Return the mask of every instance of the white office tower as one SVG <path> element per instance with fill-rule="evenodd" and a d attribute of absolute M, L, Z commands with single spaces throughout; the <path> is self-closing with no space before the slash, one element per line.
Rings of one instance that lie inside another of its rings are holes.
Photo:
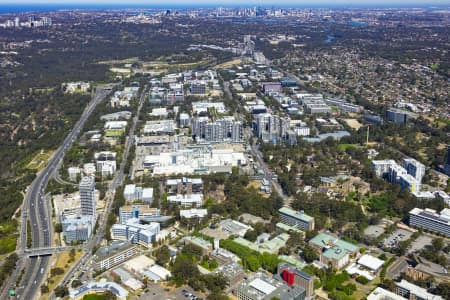
<path fill-rule="evenodd" d="M 419 182 L 421 182 L 423 177 L 425 174 L 425 166 L 421 163 L 416 160 L 411 158 L 406 158 L 408 159 L 403 159 L 403 168 L 405 168 L 408 174 L 412 176 Z"/>
<path fill-rule="evenodd" d="M 243 126 L 241 122 L 234 122 L 232 126 L 232 129 L 231 138 L 233 142 L 242 142 L 243 130 Z"/>
<path fill-rule="evenodd" d="M 79 186 L 80 195 L 81 209 L 81 214 L 87 216 L 91 216 L 93 220 L 95 220 L 96 214 L 96 208 L 95 185 L 95 180 L 93 176 L 86 176 L 81 179 Z"/>

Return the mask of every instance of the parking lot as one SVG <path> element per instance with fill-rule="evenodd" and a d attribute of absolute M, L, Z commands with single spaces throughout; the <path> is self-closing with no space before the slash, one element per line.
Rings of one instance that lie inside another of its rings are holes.
<path fill-rule="evenodd" d="M 400 241 L 405 241 L 412 237 L 412 232 L 408 231 L 404 229 L 397 229 L 389 235 L 383 242 L 383 247 L 386 248 L 395 248 Z"/>
<path fill-rule="evenodd" d="M 193 291 L 193 289 L 187 286 L 183 286 L 178 288 L 166 288 L 156 283 L 148 283 L 147 292 L 143 292 L 140 296 L 132 296 L 131 299 L 135 300 L 139 299 L 152 300 L 193 300 L 205 298 L 197 292 Z"/>
<path fill-rule="evenodd" d="M 383 234 L 385 231 L 383 227 L 379 225 L 370 225 L 364 230 L 364 234 L 369 237 L 374 238 L 376 238 Z"/>
<path fill-rule="evenodd" d="M 416 252 L 421 250 L 428 245 L 431 245 L 432 239 L 432 237 L 424 235 L 421 235 L 414 241 L 412 243 L 409 249 L 408 248 L 408 253 L 411 253 Z"/>

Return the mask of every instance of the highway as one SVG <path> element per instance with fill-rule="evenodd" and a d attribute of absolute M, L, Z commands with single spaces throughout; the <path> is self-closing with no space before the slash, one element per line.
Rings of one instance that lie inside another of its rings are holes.
<path fill-rule="evenodd" d="M 104 213 L 99 216 L 98 223 L 99 225 L 96 233 L 87 244 L 85 248 L 85 253 L 72 269 L 68 271 L 61 282 L 61 286 L 67 285 L 74 277 L 75 274 L 83 268 L 85 268 L 92 258 L 92 251 L 96 245 L 100 245 L 105 234 L 107 217 L 111 212 L 114 197 L 116 188 L 122 184 L 124 177 L 124 171 L 131 148 L 134 142 L 134 135 L 141 110 L 146 98 L 147 87 L 141 93 L 140 101 L 126 140 L 125 148 L 123 158 L 121 162 L 120 167 L 109 186 L 106 196 L 107 205 Z"/>
<path fill-rule="evenodd" d="M 42 282 L 46 276 L 48 269 L 50 260 L 49 256 L 26 258 L 24 254 L 27 247 L 27 221 L 30 222 L 31 228 L 32 248 L 51 247 L 53 242 L 52 237 L 53 232 L 51 216 L 51 204 L 48 197 L 44 195 L 46 187 L 61 160 L 81 131 L 85 123 L 96 107 L 110 92 L 112 88 L 96 88 L 93 98 L 85 109 L 80 118 L 62 144 L 55 152 L 44 169 L 40 171 L 35 179 L 28 188 L 23 202 L 20 232 L 20 238 L 18 241 L 17 251 L 20 258 L 17 265 L 16 270 L 11 276 L 1 295 L 1 299 L 8 299 L 8 291 L 15 288 L 13 284 L 18 280 L 19 272 L 25 267 L 25 271 L 18 286 L 15 299 L 20 299 L 29 300 L 35 298 Z"/>

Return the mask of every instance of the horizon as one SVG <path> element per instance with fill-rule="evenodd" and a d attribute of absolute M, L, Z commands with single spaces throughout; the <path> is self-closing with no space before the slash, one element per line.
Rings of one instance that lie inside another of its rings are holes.
<path fill-rule="evenodd" d="M 0 3 L 0 13 L 9 13 L 33 11 L 54 11 L 68 9 L 78 9 L 82 10 L 97 9 L 103 10 L 108 9 L 194 9 L 231 8 L 246 8 L 250 7 L 273 8 L 301 8 L 305 9 L 309 8 L 314 9 L 363 9 L 414 8 L 441 8 L 450 7 L 450 1 L 434 0 L 417 0 L 413 1 L 395 0 L 391 1 L 387 0 L 381 0 L 374 3 L 372 1 L 342 0 L 331 1 L 329 0 L 316 0 L 313 4 L 307 1 L 299 1 L 287 0 L 276 3 L 271 3 L 265 0 L 251 0 L 247 1 L 235 0 L 229 0 L 221 2 L 215 2 L 204 0 L 191 1 L 187 0 L 175 0 L 170 3 L 156 2 L 151 3 L 141 0 L 133 0 L 126 2 L 119 0 L 112 1 L 100 0 L 89 1 L 85 0 L 77 1 L 71 0 L 67 1 L 49 0 L 46 2 L 41 2 L 37 0 L 17 0 L 14 2 L 6 2 Z"/>

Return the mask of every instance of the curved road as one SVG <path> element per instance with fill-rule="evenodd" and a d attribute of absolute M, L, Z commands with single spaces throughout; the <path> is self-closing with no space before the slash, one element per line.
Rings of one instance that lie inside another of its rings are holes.
<path fill-rule="evenodd" d="M 20 239 L 18 242 L 18 254 L 20 258 L 16 270 L 21 270 L 25 266 L 25 271 L 16 290 L 16 299 L 30 300 L 35 298 L 39 288 L 48 270 L 50 260 L 49 257 L 38 257 L 24 258 L 23 252 L 27 245 L 27 221 L 29 221 L 31 226 L 32 248 L 44 247 L 48 247 L 52 246 L 52 240 L 51 205 L 45 201 L 45 189 L 50 179 L 57 168 L 58 164 L 72 144 L 82 129 L 85 123 L 96 107 L 110 92 L 112 88 L 96 88 L 92 101 L 86 107 L 80 119 L 49 161 L 47 166 L 39 173 L 28 189 L 23 203 L 21 228 L 20 231 Z M 2 299 L 7 299 L 6 293 L 10 289 L 14 289 L 14 283 L 17 279 L 12 276 L 2 294 Z M 17 271 L 14 275 L 17 277 Z"/>

